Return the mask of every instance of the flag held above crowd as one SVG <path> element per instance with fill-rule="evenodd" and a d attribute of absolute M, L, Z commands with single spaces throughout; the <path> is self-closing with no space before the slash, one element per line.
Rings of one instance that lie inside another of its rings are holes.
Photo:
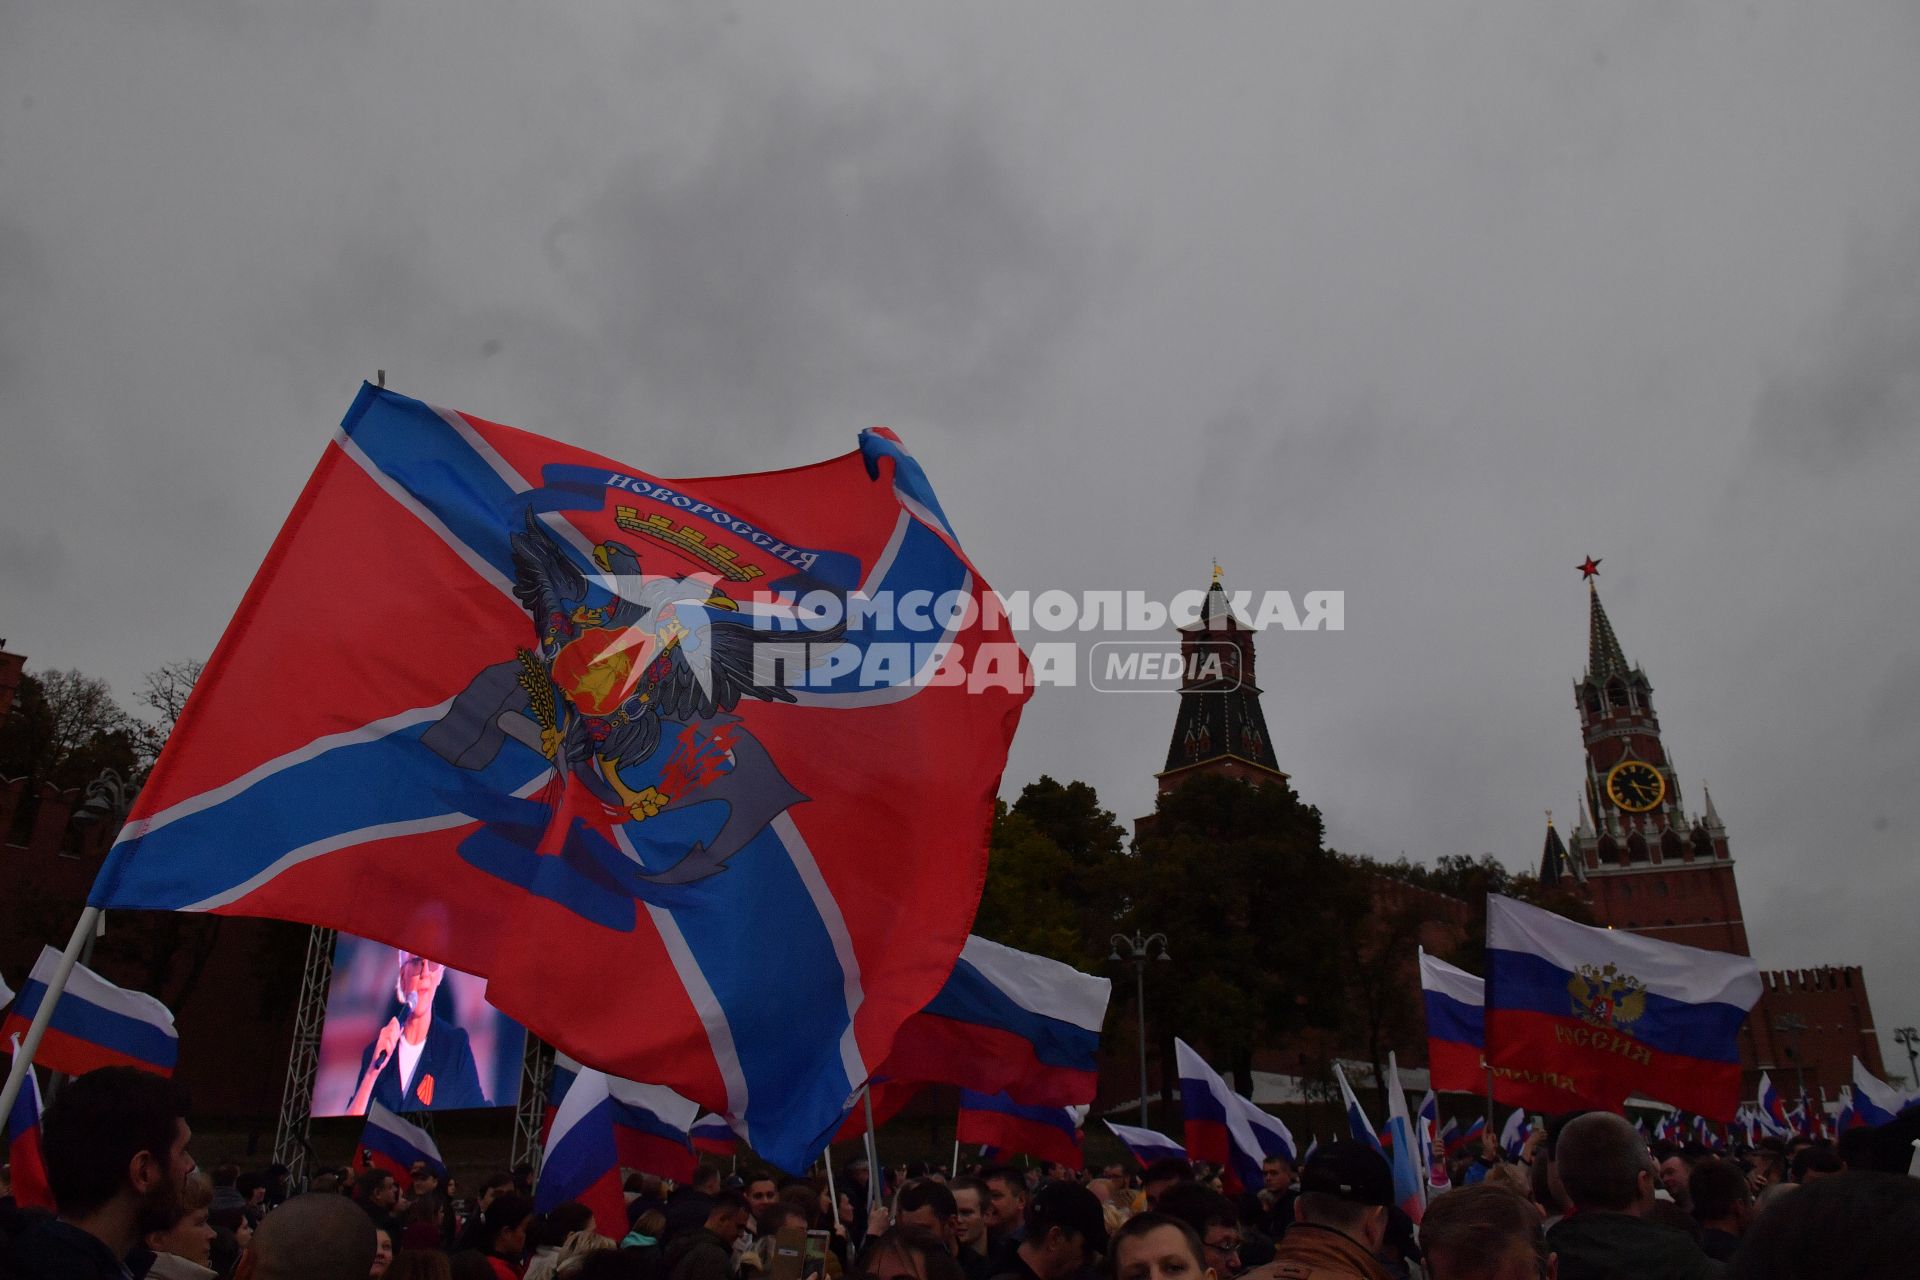
<path fill-rule="evenodd" d="M 1738 1104 L 1741 1065 L 1736 1034 L 1762 990 L 1757 965 L 1747 957 L 1664 942 L 1621 930 L 1593 928 L 1507 897 L 1489 895 L 1487 913 L 1486 1057 L 1491 1068 L 1540 1074 L 1552 1088 L 1596 1106 L 1618 1110 L 1635 1091 L 1718 1120 L 1730 1120 Z"/>
<path fill-rule="evenodd" d="M 728 1155 L 737 1151 L 737 1136 L 725 1117 L 709 1112 L 702 1112 L 696 1117 L 689 1132 L 689 1137 L 694 1150 L 711 1154 Z"/>
<path fill-rule="evenodd" d="M 874 1073 L 878 1079 L 951 1084 L 981 1093 L 1004 1093 L 1027 1104 L 1061 1106 L 1092 1103 L 1097 1086 L 1100 1033 L 1111 994 L 1111 980 L 1086 974 L 1060 961 L 1023 952 L 977 936 L 969 936 L 946 982 L 927 1006 L 901 1026 L 886 1062 Z"/>
<path fill-rule="evenodd" d="M 662 480 L 602 456 L 364 386 L 244 597 L 95 883 L 90 907 L 202 911 L 306 921 L 406 947 L 488 980 L 489 1000 L 551 1044 L 616 1075 L 657 1080 L 735 1121 L 758 1152 L 790 1171 L 807 1165 L 905 1022 L 939 993 L 961 951 L 985 875 L 986 835 L 1009 741 L 1028 692 L 1025 660 L 913 457 L 884 429 L 861 433 L 858 450 L 811 467 L 683 482 Z"/>
<path fill-rule="evenodd" d="M 1415 1129 L 1400 1082 L 1396 1056 L 1389 1051 L 1387 1081 L 1388 1129 L 1392 1137 L 1390 1160 L 1396 1203 L 1416 1223 L 1421 1220 L 1425 1199 L 1423 1188 L 1426 1182 L 1425 1143 Z"/>
<path fill-rule="evenodd" d="M 1144 1168 L 1161 1159 L 1187 1159 L 1187 1153 L 1183 1143 L 1151 1129 L 1120 1124 L 1108 1119 L 1106 1125 Z"/>
<path fill-rule="evenodd" d="M 1484 980 L 1421 950 L 1417 955 L 1428 1036 L 1428 1052 L 1431 1086 L 1435 1091 L 1481 1093 L 1486 1087 L 1484 1016 Z"/>
<path fill-rule="evenodd" d="M 423 1128 L 397 1115 L 377 1101 L 369 1102 L 364 1129 L 352 1163 L 355 1170 L 380 1169 L 392 1174 L 405 1185 L 414 1163 L 423 1161 L 444 1181 L 447 1176 L 446 1165 L 432 1136 Z"/>
<path fill-rule="evenodd" d="M 1074 1169 L 1085 1168 L 1080 1129 L 1086 1110 L 1084 1106 L 1054 1107 L 1019 1104 L 1003 1093 L 990 1095 L 961 1089 L 955 1135 L 958 1142 L 992 1147 L 1005 1154 L 1018 1153 L 1040 1161 L 1057 1162 Z"/>
<path fill-rule="evenodd" d="M 23 1086 L 9 1109 L 5 1125 L 5 1147 L 14 1202 L 21 1208 L 51 1210 L 56 1208 L 48 1181 L 41 1139 L 42 1102 L 36 1074 L 28 1066 Z M 11 1037 L 13 1052 L 19 1053 L 19 1038 Z"/>
<path fill-rule="evenodd" d="M 179 1041 L 172 1014 L 156 997 L 116 986 L 84 966 L 75 963 L 32 1060 L 50 1070 L 76 1076 L 103 1066 L 132 1066 L 170 1077 L 178 1061 Z M 24 1037 L 50 991 L 62 956 L 50 947 L 44 947 L 0 1027 L 0 1038 Z"/>
<path fill-rule="evenodd" d="M 1852 1059 L 1852 1075 L 1851 1098 L 1854 1115 L 1861 1124 L 1876 1126 L 1890 1122 L 1902 1111 L 1907 1101 L 1899 1091 L 1873 1075 L 1857 1056 Z"/>
<path fill-rule="evenodd" d="M 1353 1140 L 1363 1143 L 1378 1153 L 1385 1154 L 1378 1136 L 1355 1095 L 1340 1064 L 1336 1061 L 1333 1065 L 1333 1073 L 1339 1087 L 1350 1134 Z"/>

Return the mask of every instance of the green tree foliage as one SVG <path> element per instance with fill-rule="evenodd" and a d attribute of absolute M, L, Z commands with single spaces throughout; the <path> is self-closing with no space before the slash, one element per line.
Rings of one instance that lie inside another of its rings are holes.
<path fill-rule="evenodd" d="M 1466 855 L 1440 856 L 1432 868 L 1403 859 L 1391 864 L 1376 864 L 1377 871 L 1466 902 L 1469 918 L 1465 936 L 1449 961 L 1476 974 L 1484 974 L 1486 901 L 1489 893 L 1510 897 L 1544 907 L 1579 923 L 1595 923 L 1590 907 L 1575 891 L 1544 886 L 1533 873 L 1513 872 L 1489 853 L 1476 859 Z"/>
<path fill-rule="evenodd" d="M 1321 815 L 1280 781 L 1256 787 L 1224 777 L 1202 775 L 1163 797 L 1136 845 L 1135 890 L 1124 923 L 1141 930 L 1165 932 L 1172 959 L 1150 970 L 1148 1000 L 1157 1016 L 1155 1037 L 1166 1054 L 1174 1034 L 1188 1040 L 1217 1062 L 1228 1062 L 1241 1088 L 1249 1088 L 1253 1050 L 1306 1028 L 1338 1026 L 1345 1005 L 1344 940 L 1362 927 L 1371 907 L 1366 878 L 1352 862 L 1324 848 Z"/>

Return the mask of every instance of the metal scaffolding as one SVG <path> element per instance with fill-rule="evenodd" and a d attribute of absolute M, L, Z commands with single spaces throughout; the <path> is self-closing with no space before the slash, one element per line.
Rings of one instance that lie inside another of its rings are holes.
<path fill-rule="evenodd" d="M 310 932 L 289 1062 L 274 1144 L 274 1162 L 287 1166 L 289 1188 L 304 1188 L 307 1180 L 307 1164 L 311 1149 L 309 1139 L 313 1093 L 318 1067 L 320 1042 L 332 969 L 336 930 L 314 926 Z"/>
<path fill-rule="evenodd" d="M 554 1056 L 552 1047 L 529 1031 L 526 1038 L 521 1085 L 516 1113 L 509 1168 L 517 1168 L 525 1161 L 537 1178 L 542 1154 L 542 1121 L 550 1087 Z"/>

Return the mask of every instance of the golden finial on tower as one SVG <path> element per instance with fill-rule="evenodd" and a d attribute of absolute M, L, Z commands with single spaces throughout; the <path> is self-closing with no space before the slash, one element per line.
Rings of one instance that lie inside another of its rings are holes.
<path fill-rule="evenodd" d="M 1223 574 L 1223 570 L 1217 558 L 1212 561 L 1212 581 L 1217 584 L 1221 581 Z"/>

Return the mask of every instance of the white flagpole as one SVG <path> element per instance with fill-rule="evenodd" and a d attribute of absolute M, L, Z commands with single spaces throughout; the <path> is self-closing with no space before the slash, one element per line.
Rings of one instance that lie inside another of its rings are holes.
<path fill-rule="evenodd" d="M 950 1174 L 950 1178 L 957 1178 L 960 1147 L 959 1140 L 956 1138 L 954 1145 L 952 1161 Z"/>
<path fill-rule="evenodd" d="M 863 1088 L 862 1097 L 867 1125 L 866 1146 L 869 1169 L 869 1184 L 867 1200 L 867 1210 L 869 1217 L 880 1202 L 882 1180 L 877 1148 L 877 1140 L 869 1085 Z"/>
<path fill-rule="evenodd" d="M 54 972 L 51 982 L 30 1025 L 26 1038 L 13 1057 L 4 1088 L 0 1093 L 0 1116 L 9 1115 L 24 1083 L 28 1071 L 81 950 L 96 933 L 102 912 L 98 907 L 88 906 L 84 910 Z"/>

